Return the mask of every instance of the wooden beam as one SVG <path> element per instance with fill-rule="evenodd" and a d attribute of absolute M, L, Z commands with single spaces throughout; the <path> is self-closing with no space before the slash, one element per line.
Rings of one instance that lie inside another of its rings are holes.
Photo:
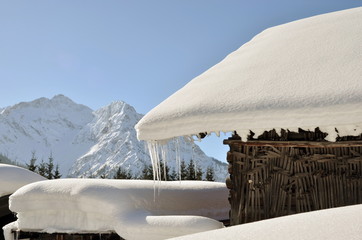
<path fill-rule="evenodd" d="M 341 147 L 355 147 L 362 146 L 362 141 L 351 141 L 329 142 L 326 141 L 324 142 L 302 141 L 270 141 L 256 140 L 252 140 L 245 142 L 238 140 L 225 140 L 224 139 L 223 144 L 228 145 L 238 144 L 248 146 L 262 146 L 283 147 L 319 147 L 317 148 L 324 147 L 328 148 Z"/>

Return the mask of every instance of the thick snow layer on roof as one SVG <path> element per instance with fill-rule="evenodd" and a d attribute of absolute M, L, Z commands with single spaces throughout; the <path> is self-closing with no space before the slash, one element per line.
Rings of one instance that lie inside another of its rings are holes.
<path fill-rule="evenodd" d="M 21 187 L 30 183 L 38 181 L 45 180 L 45 178 L 35 173 L 23 168 L 11 165 L 5 164 L 1 164 L 0 162 L 0 197 L 3 196 L 11 194 Z"/>
<path fill-rule="evenodd" d="M 362 7 L 312 17 L 267 29 L 242 46 L 219 63 L 194 79 L 148 113 L 137 125 L 138 138 L 144 140 L 159 140 L 205 132 L 232 131 L 236 130 L 243 138 L 251 129 L 255 131 L 277 129 L 294 129 L 300 127 L 306 130 L 318 127 L 330 134 L 327 140 L 336 140 L 335 126 L 346 134 L 356 135 L 361 133 L 362 125 Z"/>
<path fill-rule="evenodd" d="M 101 232 L 114 231 L 126 239 L 162 239 L 221 228 L 223 224 L 216 220 L 228 219 L 229 204 L 227 200 L 228 191 L 224 184 L 212 182 L 194 181 L 157 182 L 144 180 L 77 179 L 57 179 L 28 185 L 20 189 L 10 196 L 10 209 L 17 214 L 18 219 L 15 227 L 22 230 L 27 230 L 51 232 Z M 7 231 L 15 225 L 10 225 Z"/>
<path fill-rule="evenodd" d="M 240 225 L 222 229 L 216 230 L 174 238 L 174 240 L 217 240 L 221 239 L 226 240 L 266 240 L 264 239 L 273 240 L 289 239 L 298 240 L 317 239 L 340 240 L 344 239 L 355 240 L 361 239 L 362 233 L 362 205 L 355 205 L 346 207 L 336 208 L 305 213 L 276 218 L 253 223 Z"/>

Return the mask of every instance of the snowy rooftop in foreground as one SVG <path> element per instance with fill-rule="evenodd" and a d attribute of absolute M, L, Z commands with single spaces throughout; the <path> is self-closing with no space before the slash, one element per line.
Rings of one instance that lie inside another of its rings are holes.
<path fill-rule="evenodd" d="M 281 128 L 293 130 L 300 127 L 306 130 L 318 127 L 329 134 L 327 140 L 334 141 L 337 134 L 334 129 L 338 128 L 340 135 L 359 135 L 362 131 L 362 30 L 362 7 L 312 17 L 267 29 L 242 46 L 219 63 L 194 79 L 148 113 L 136 126 L 140 140 L 158 140 L 167 139 L 177 136 L 188 136 L 202 132 L 237 131 L 244 139 L 251 129 L 255 132 Z"/>
<path fill-rule="evenodd" d="M 226 240 L 266 240 L 264 239 L 273 240 L 289 239 L 298 240 L 315 240 L 319 239 L 338 240 L 356 240 L 361 239 L 362 233 L 362 205 L 355 205 L 353 206 L 343 207 L 317 211 L 293 215 L 266 220 L 217 230 L 175 238 L 173 240 L 217 240 L 221 239 Z"/>
<path fill-rule="evenodd" d="M 1 164 L 0 162 L 0 197 L 5 196 L 11 194 L 21 187 L 28 184 L 33 182 L 45 180 L 45 178 L 35 173 L 23 168 L 11 165 L 5 164 Z"/>
<path fill-rule="evenodd" d="M 114 231 L 122 237 L 129 240 L 136 239 L 162 239 L 221 228 L 223 224 L 216 220 L 228 219 L 229 204 L 227 198 L 229 193 L 224 184 L 212 182 L 198 181 L 157 182 L 144 180 L 79 179 L 57 179 L 30 184 L 20 189 L 10 196 L 10 209 L 17 214 L 18 220 L 4 228 L 8 239 L 12 238 L 8 233 L 12 229 L 52 232 L 101 232 Z"/>

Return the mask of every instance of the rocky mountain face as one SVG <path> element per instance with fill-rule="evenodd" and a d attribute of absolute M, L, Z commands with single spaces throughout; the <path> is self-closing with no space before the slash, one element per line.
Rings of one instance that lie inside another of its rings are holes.
<path fill-rule="evenodd" d="M 112 177 L 118 168 L 131 171 L 134 176 L 139 176 L 145 165 L 149 165 L 151 162 L 146 143 L 137 139 L 134 126 L 142 117 L 134 108 L 126 103 L 118 101 L 95 111 L 86 106 L 76 103 L 61 94 L 50 99 L 42 98 L 29 102 L 23 102 L 0 110 L 0 154 L 20 163 L 28 163 L 34 153 L 39 161 L 47 162 L 50 155 L 54 158 L 55 163 L 59 164 L 60 170 L 63 176 L 76 177 L 98 177 L 103 176 Z M 213 158 L 206 156 L 200 148 L 194 143 L 185 141 L 181 138 L 175 144 L 171 142 L 167 148 L 167 165 L 172 169 L 178 170 L 177 156 L 187 164 L 191 159 L 206 172 L 206 167 L 213 167 L 215 172 L 215 179 L 223 182 L 227 173 L 227 165 Z"/>

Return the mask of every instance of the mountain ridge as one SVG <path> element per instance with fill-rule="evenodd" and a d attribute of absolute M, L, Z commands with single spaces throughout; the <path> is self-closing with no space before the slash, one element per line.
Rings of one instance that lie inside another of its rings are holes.
<path fill-rule="evenodd" d="M 28 163 L 34 151 L 38 161 L 46 161 L 51 154 L 54 158 L 55 162 L 59 164 L 60 170 L 63 176 L 76 177 L 96 177 L 105 176 L 112 177 L 118 167 L 131 171 L 134 175 L 139 176 L 143 168 L 151 163 L 145 142 L 138 141 L 134 125 L 144 116 L 136 111 L 132 106 L 122 101 L 115 101 L 97 110 L 93 110 L 85 105 L 76 103 L 66 96 L 59 94 L 50 99 L 46 98 L 39 98 L 29 102 L 23 102 L 4 108 L 0 112 L 0 153 L 20 163 Z M 206 167 L 214 167 L 216 180 L 221 181 L 225 179 L 227 171 L 226 164 L 205 155 L 196 144 L 181 140 L 180 158 L 188 163 L 192 157 L 194 162 L 206 172 Z M 167 162 L 169 167 L 177 170 L 175 146 L 169 145 L 169 158 Z"/>

